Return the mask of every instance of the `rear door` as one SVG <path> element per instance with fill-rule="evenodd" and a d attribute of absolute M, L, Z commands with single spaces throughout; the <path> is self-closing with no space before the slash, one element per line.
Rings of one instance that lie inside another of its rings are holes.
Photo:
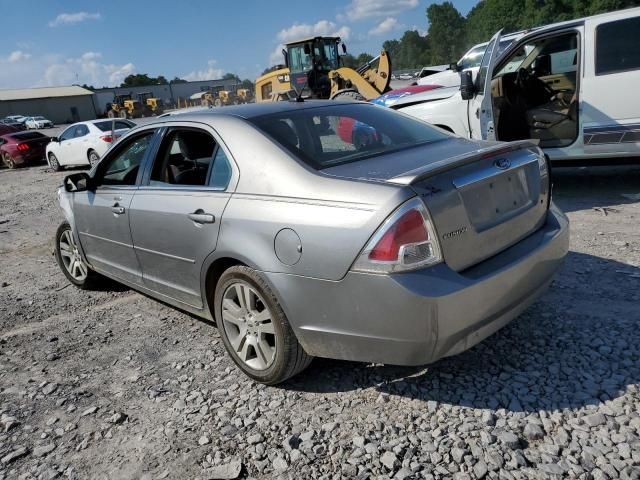
<path fill-rule="evenodd" d="M 640 47 L 638 43 L 640 36 L 640 9 L 633 9 L 590 19 L 585 22 L 585 73 L 582 83 L 582 112 L 584 148 L 585 154 L 609 154 L 640 155 L 640 98 L 635 91 L 640 82 Z"/>
<path fill-rule="evenodd" d="M 142 283 L 141 269 L 133 247 L 130 228 L 130 206 L 142 176 L 143 165 L 150 151 L 155 130 L 148 129 L 125 140 L 106 156 L 98 166 L 94 176 L 97 187 L 94 191 L 76 192 L 73 198 L 73 209 L 77 230 L 83 250 L 90 264 L 97 269 L 122 280 L 138 284 Z"/>
<path fill-rule="evenodd" d="M 131 205 L 131 229 L 133 241 L 142 268 L 144 284 L 152 290 L 199 309 L 203 304 L 200 287 L 200 276 L 204 260 L 216 247 L 221 219 L 231 194 L 234 172 L 230 158 L 213 130 L 201 124 L 191 125 L 182 123 L 167 127 L 157 154 L 145 175 L 143 182 Z"/>
<path fill-rule="evenodd" d="M 471 138 L 490 140 L 496 140 L 491 91 L 491 82 L 494 68 L 500 45 L 501 31 L 499 31 L 492 38 L 488 44 L 483 57 L 475 82 L 477 93 L 473 99 L 469 100 L 470 104 L 468 110 L 469 124 L 471 132 L 470 134 Z"/>

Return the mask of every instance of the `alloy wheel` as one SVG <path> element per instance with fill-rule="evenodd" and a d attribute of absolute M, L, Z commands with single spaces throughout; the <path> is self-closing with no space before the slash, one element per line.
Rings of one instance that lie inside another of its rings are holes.
<path fill-rule="evenodd" d="M 9 154 L 5 154 L 3 157 L 3 160 L 5 164 L 8 168 L 12 169 L 16 167 L 15 163 L 12 158 Z"/>
<path fill-rule="evenodd" d="M 222 324 L 228 339 L 237 357 L 249 367 L 255 370 L 265 370 L 271 366 L 275 359 L 276 347 L 275 330 L 272 315 L 266 304 L 258 292 L 250 284 L 243 282 L 237 282 L 230 285 L 224 293 L 222 303 Z"/>
<path fill-rule="evenodd" d="M 91 151 L 89 154 L 89 162 L 91 166 L 93 166 L 99 162 L 100 158 L 96 152 L 95 151 Z"/>
<path fill-rule="evenodd" d="M 70 229 L 66 229 L 62 234 L 59 241 L 59 249 L 61 258 L 65 268 L 67 271 L 76 281 L 81 282 L 87 278 L 88 272 L 88 268 L 81 256 L 76 244 L 72 233 Z"/>
<path fill-rule="evenodd" d="M 49 157 L 50 166 L 55 170 L 57 170 L 59 167 L 59 163 L 56 156 L 54 154 L 50 154 Z"/>

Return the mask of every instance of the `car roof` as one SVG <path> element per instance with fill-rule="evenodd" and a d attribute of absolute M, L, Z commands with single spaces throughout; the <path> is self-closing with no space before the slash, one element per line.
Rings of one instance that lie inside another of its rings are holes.
<path fill-rule="evenodd" d="M 249 119 L 266 115 L 304 110 L 331 106 L 355 104 L 369 105 L 365 102 L 342 101 L 330 100 L 305 100 L 304 102 L 284 101 L 245 104 L 241 105 L 227 106 L 220 108 L 213 108 L 192 112 L 177 113 L 173 115 L 161 118 L 165 121 L 172 121 L 180 119 L 201 119 L 205 117 L 216 116 L 233 116 L 245 119 Z"/>

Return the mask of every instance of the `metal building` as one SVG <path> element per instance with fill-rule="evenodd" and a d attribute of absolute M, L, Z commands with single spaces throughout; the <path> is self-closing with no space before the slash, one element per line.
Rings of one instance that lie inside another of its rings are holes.
<path fill-rule="evenodd" d="M 97 118 L 93 98 L 95 94 L 91 91 L 78 86 L 60 86 L 58 87 L 51 87 L 9 90 L 0 90 L 0 118 L 11 115 L 19 115 L 30 116 L 41 115 L 56 123 L 70 123 Z"/>

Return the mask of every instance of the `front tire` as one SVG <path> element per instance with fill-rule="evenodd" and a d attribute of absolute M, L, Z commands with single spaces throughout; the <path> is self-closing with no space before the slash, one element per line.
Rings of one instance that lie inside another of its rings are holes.
<path fill-rule="evenodd" d="M 91 270 L 82 258 L 74 238 L 72 230 L 68 222 L 64 222 L 57 228 L 55 239 L 55 254 L 57 262 L 62 271 L 65 276 L 72 284 L 81 289 L 87 289 L 95 281 L 97 274 Z"/>
<path fill-rule="evenodd" d="M 344 90 L 338 91 L 335 95 L 331 97 L 331 101 L 337 99 L 342 101 L 346 100 L 357 101 L 366 101 L 366 98 L 362 95 L 356 90 L 352 89 L 347 89 L 349 90 Z"/>
<path fill-rule="evenodd" d="M 48 157 L 49 161 L 49 164 L 51 168 L 55 171 L 60 171 L 62 167 L 61 167 L 57 158 L 55 154 L 51 153 L 50 152 Z"/>
<path fill-rule="evenodd" d="M 274 293 L 259 273 L 247 266 L 234 266 L 225 271 L 219 280 L 215 291 L 214 306 L 218 328 L 228 353 L 239 368 L 248 376 L 258 382 L 270 385 L 281 383 L 305 369 L 313 358 L 307 354 L 299 343 Z"/>

